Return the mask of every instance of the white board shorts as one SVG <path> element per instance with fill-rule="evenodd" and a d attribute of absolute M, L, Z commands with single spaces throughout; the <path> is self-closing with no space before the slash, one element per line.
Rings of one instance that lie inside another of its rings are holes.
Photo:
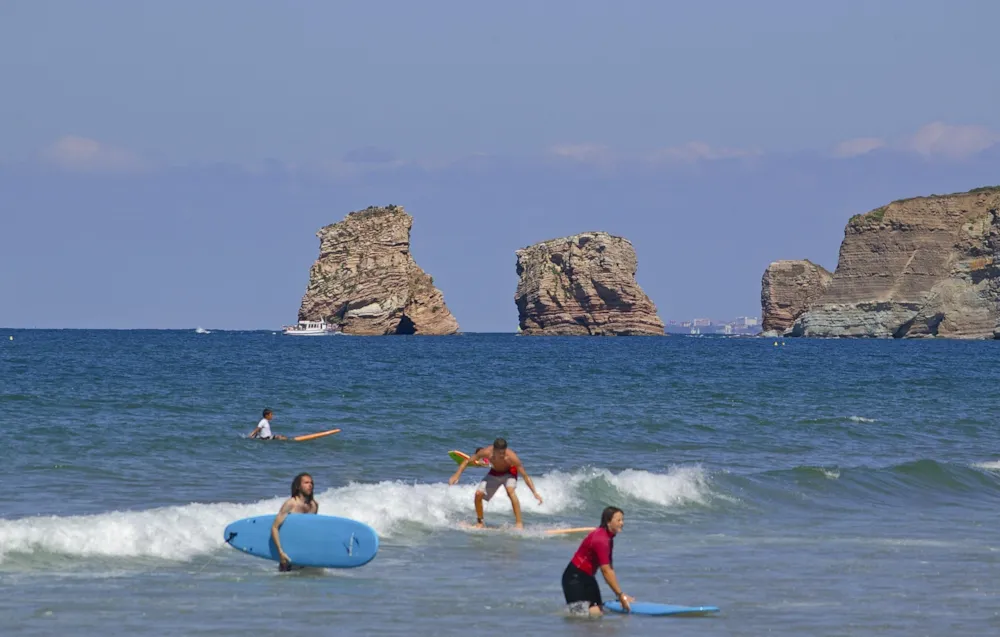
<path fill-rule="evenodd" d="M 479 484 L 476 491 L 484 493 L 484 501 L 490 501 L 498 489 L 502 486 L 509 489 L 516 489 L 517 483 L 517 477 L 511 474 L 496 475 L 489 472 Z"/>

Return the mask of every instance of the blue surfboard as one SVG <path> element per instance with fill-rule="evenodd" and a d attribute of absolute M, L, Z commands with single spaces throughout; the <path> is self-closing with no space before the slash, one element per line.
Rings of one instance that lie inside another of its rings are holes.
<path fill-rule="evenodd" d="M 711 613 L 719 612 L 720 608 L 712 606 L 700 606 L 694 607 L 642 602 L 631 602 L 631 614 L 640 615 L 662 616 L 671 615 L 703 615 Z M 626 612 L 619 601 L 612 601 L 603 605 L 605 609 L 613 612 L 622 613 Z"/>
<path fill-rule="evenodd" d="M 379 538 L 374 529 L 358 521 L 340 517 L 309 514 L 289 514 L 280 528 L 279 533 L 282 547 L 290 559 L 293 566 L 331 568 L 355 568 L 365 565 L 376 556 L 379 546 Z M 254 556 L 278 562 L 280 558 L 270 533 L 276 515 L 266 515 L 242 519 L 231 523 L 224 530 L 224 540 L 235 549 Z"/>

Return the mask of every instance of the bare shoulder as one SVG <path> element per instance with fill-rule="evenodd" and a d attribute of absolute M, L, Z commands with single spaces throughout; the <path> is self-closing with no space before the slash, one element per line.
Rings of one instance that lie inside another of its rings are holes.
<path fill-rule="evenodd" d="M 511 463 L 518 464 L 522 463 L 519 457 L 513 450 L 507 449 L 507 458 Z"/>
<path fill-rule="evenodd" d="M 296 503 L 296 498 L 288 498 L 282 505 L 278 513 L 287 513 L 291 512 L 295 509 Z"/>

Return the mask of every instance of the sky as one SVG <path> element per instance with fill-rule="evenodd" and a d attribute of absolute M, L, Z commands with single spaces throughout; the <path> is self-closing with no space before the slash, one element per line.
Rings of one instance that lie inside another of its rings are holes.
<path fill-rule="evenodd" d="M 432 275 L 464 332 L 515 330 L 515 250 L 539 241 L 598 229 L 629 238 L 638 252 L 638 280 L 666 320 L 760 315 L 760 277 L 773 259 L 808 258 L 833 271 L 847 219 L 896 199 L 1000 184 L 1000 81 L 993 42 L 1000 4 L 987 1 L 712 2 L 510 1 L 501 5 L 452 1 L 358 3 L 233 1 L 193 2 L 6 0 L 0 3 L 0 292 L 0 326 L 19 328 L 161 328 L 272 329 L 294 321 L 319 247 L 316 230 L 368 205 L 401 204 L 414 218 L 411 249 L 418 264 Z"/>

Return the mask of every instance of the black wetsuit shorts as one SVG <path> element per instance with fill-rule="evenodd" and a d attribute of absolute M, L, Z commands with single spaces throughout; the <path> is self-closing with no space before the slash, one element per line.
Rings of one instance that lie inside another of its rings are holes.
<path fill-rule="evenodd" d="M 599 586 L 596 577 L 589 575 L 570 562 L 564 571 L 562 578 L 562 586 L 566 602 L 570 605 L 587 602 L 590 607 L 595 606 L 602 607 L 603 603 Z"/>

